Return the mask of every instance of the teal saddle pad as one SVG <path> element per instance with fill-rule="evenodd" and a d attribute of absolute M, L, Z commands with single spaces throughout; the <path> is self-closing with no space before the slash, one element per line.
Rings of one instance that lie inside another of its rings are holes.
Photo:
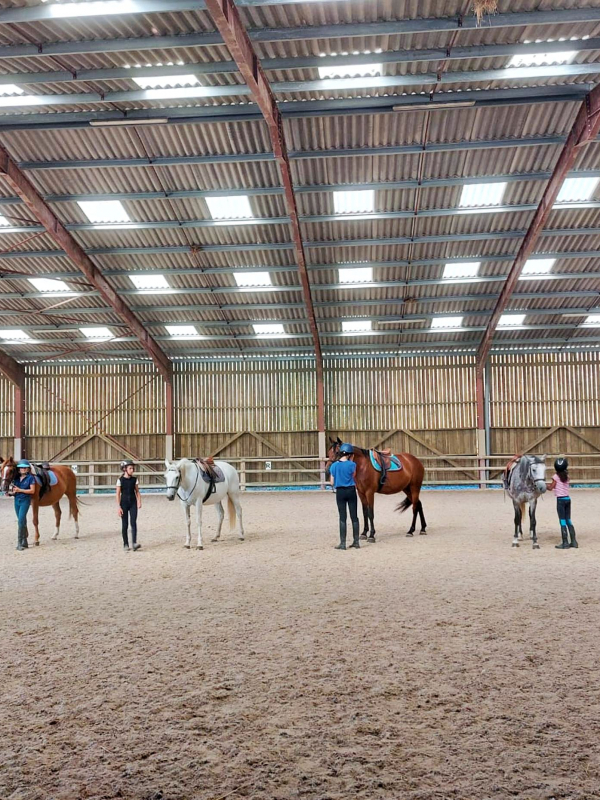
<path fill-rule="evenodd" d="M 402 465 L 398 457 L 392 454 L 390 466 L 388 472 L 398 471 L 402 469 Z M 381 467 L 374 458 L 374 453 L 371 449 L 369 452 L 371 463 L 374 469 L 381 472 Z"/>

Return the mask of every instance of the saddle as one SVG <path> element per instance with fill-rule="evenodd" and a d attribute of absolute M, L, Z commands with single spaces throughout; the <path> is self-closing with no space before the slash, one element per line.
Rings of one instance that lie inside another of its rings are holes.
<path fill-rule="evenodd" d="M 208 484 L 207 490 L 203 500 L 203 504 L 208 499 L 210 495 L 216 491 L 216 484 L 224 481 L 225 479 L 223 472 L 214 462 L 213 457 L 208 457 L 205 459 L 199 458 L 193 459 L 200 471 L 201 476 L 204 482 Z"/>
<path fill-rule="evenodd" d="M 522 457 L 522 454 L 515 454 L 509 461 L 506 466 L 503 472 L 503 486 L 505 491 L 508 491 L 510 484 L 510 477 L 513 470 L 517 465 Z"/>
<path fill-rule="evenodd" d="M 397 471 L 402 469 L 402 465 L 398 457 L 392 454 L 391 449 L 378 450 L 374 449 L 369 451 L 372 465 L 375 469 L 381 473 L 378 488 L 379 492 L 386 482 L 388 472 L 393 471 Z"/>
<path fill-rule="evenodd" d="M 39 462 L 35 463 L 31 462 L 31 472 L 40 487 L 39 496 L 40 500 L 50 490 L 52 486 L 56 485 L 57 481 L 56 475 L 52 471 L 48 462 Z"/>

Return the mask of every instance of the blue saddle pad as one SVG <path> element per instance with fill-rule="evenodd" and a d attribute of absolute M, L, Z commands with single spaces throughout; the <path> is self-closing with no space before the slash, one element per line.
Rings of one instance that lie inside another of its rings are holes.
<path fill-rule="evenodd" d="M 51 486 L 55 486 L 58 482 L 57 475 L 56 477 L 55 473 L 51 470 L 48 471 L 49 481 L 49 485 Z M 41 479 L 38 475 L 34 476 L 36 481 L 40 486 L 41 484 Z"/>
<path fill-rule="evenodd" d="M 402 465 L 398 457 L 392 454 L 390 466 L 388 472 L 398 471 L 402 469 Z M 369 452 L 371 463 L 375 470 L 381 472 L 381 467 L 375 459 L 374 453 L 371 449 Z"/>

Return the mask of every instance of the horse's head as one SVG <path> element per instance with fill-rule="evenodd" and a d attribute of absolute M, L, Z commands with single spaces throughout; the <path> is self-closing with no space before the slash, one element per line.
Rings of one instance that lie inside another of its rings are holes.
<path fill-rule="evenodd" d="M 170 462 L 166 459 L 165 462 L 166 470 L 164 474 L 167 488 L 166 493 L 168 500 L 172 502 L 177 494 L 181 481 L 181 470 L 179 464 L 176 462 Z"/>
<path fill-rule="evenodd" d="M 529 477 L 534 484 L 537 491 L 541 494 L 546 493 L 546 471 L 545 456 L 541 457 L 537 456 L 530 457 L 529 473 Z"/>
<path fill-rule="evenodd" d="M 11 455 L 6 460 L 2 460 L 0 467 L 0 491 L 6 493 L 14 481 L 17 474 L 17 470 L 16 463 Z"/>
<path fill-rule="evenodd" d="M 328 459 L 325 466 L 326 476 L 329 477 L 329 471 L 332 464 L 339 459 L 341 455 L 340 450 L 341 444 L 342 446 L 342 441 L 339 437 L 335 440 L 330 437 L 330 445 L 327 452 Z"/>

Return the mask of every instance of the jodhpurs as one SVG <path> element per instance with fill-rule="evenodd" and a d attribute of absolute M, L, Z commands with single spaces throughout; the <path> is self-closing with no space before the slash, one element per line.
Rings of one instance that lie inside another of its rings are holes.
<path fill-rule="evenodd" d="M 135 545 L 137 541 L 137 519 L 138 509 L 136 501 L 132 503 L 125 503 L 121 502 L 121 508 L 123 512 L 122 517 L 122 535 L 124 546 L 129 546 L 128 535 L 128 525 L 131 524 L 132 544 Z"/>
<path fill-rule="evenodd" d="M 571 501 L 570 497 L 559 497 L 557 500 L 557 511 L 561 527 L 565 527 L 571 524 L 572 526 L 571 515 Z"/>
<path fill-rule="evenodd" d="M 340 542 L 345 545 L 346 539 L 347 513 L 347 507 L 349 511 L 352 524 L 354 541 L 358 543 L 359 533 L 359 522 L 357 514 L 357 498 L 356 487 L 340 487 L 336 489 L 336 499 L 339 515 Z"/>
<path fill-rule="evenodd" d="M 14 498 L 15 504 L 15 511 L 18 522 L 18 543 L 25 547 L 27 546 L 27 536 L 28 532 L 27 527 L 27 516 L 31 503 L 31 496 L 20 493 L 17 493 Z"/>

